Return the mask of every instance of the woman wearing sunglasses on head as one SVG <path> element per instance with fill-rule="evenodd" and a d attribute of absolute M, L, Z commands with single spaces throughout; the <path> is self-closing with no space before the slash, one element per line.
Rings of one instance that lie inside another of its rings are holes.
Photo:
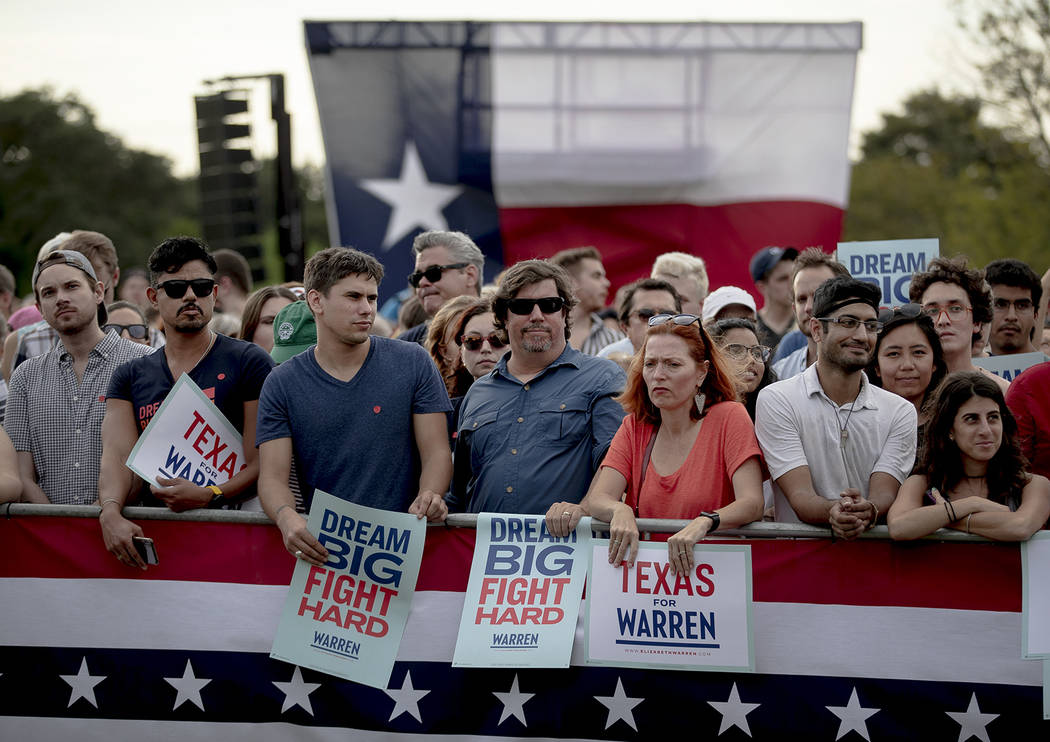
<path fill-rule="evenodd" d="M 609 560 L 613 565 L 626 561 L 632 566 L 637 555 L 639 534 L 635 518 L 691 518 L 691 522 L 668 540 L 670 566 L 677 575 L 691 572 L 694 566 L 693 545 L 721 527 L 732 528 L 760 519 L 763 507 L 761 454 L 748 413 L 738 401 L 733 376 L 694 314 L 652 316 L 644 344 L 631 365 L 624 393 L 619 400 L 628 414 L 614 438 L 594 485 L 582 504 L 557 503 L 547 512 L 547 527 L 558 536 L 572 529 L 582 513 L 611 522 Z"/>
<path fill-rule="evenodd" d="M 742 318 L 727 318 L 712 323 L 706 328 L 715 342 L 726 357 L 738 368 L 737 383 L 744 404 L 753 422 L 758 394 L 763 388 L 776 381 L 777 377 L 770 363 L 772 351 L 768 346 L 760 345 L 757 336 L 755 323 L 750 320 Z"/>
<path fill-rule="evenodd" d="M 922 446 L 929 414 L 927 402 L 947 372 L 941 343 L 932 319 L 923 313 L 920 305 L 913 303 L 882 310 L 877 319 L 884 324 L 877 338 L 872 360 L 865 372 L 872 383 L 906 399 L 914 405 L 918 414 L 918 448 Z"/>
<path fill-rule="evenodd" d="M 1002 392 L 996 383 L 981 373 L 964 371 L 950 374 L 938 388 L 932 403 L 926 438 L 915 473 L 905 481 L 887 516 L 891 537 L 903 540 L 919 538 L 942 528 L 950 528 L 1002 541 L 1025 541 L 1045 524 L 1050 513 L 1050 480 L 1029 472 L 1016 440 L 1016 422 L 1006 406 Z"/>

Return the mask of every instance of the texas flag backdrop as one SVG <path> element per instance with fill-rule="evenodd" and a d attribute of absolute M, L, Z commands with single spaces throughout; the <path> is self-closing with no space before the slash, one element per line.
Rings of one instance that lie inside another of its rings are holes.
<path fill-rule="evenodd" d="M 848 136 L 856 57 L 861 45 L 861 24 L 438 22 L 384 22 L 305 22 L 306 40 L 327 157 L 330 236 L 333 243 L 373 252 L 388 269 L 380 292 L 384 297 L 402 289 L 413 264 L 410 247 L 413 236 L 424 229 L 453 229 L 469 233 L 486 254 L 486 278 L 516 261 L 586 244 L 598 247 L 614 287 L 647 274 L 656 255 L 678 249 L 706 259 L 712 287 L 730 283 L 751 289 L 747 266 L 752 253 L 766 245 L 821 246 L 831 251 L 840 236 L 849 183 Z"/>

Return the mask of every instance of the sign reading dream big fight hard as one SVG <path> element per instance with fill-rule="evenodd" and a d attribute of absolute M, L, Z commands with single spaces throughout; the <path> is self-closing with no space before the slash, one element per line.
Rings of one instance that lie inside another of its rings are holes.
<path fill-rule="evenodd" d="M 910 303 L 909 292 L 912 274 L 925 271 L 930 261 L 939 255 L 939 239 L 922 239 L 856 242 L 838 243 L 837 257 L 854 278 L 877 284 L 882 292 L 882 306 L 895 307 Z"/>
<path fill-rule="evenodd" d="M 269 656 L 377 688 L 387 687 L 408 618 L 423 552 L 426 522 L 413 515 L 380 510 L 351 503 L 316 490 L 307 526 L 329 552 L 328 562 L 320 567 L 298 559 Z"/>
<path fill-rule="evenodd" d="M 541 515 L 501 515 L 483 513 L 478 516 L 477 537 L 457 640 L 453 665 L 463 667 L 533 667 L 564 668 L 569 666 L 586 572 L 590 543 L 590 518 L 582 518 L 574 531 L 564 538 L 551 536 Z"/>
<path fill-rule="evenodd" d="M 156 477 L 185 479 L 199 486 L 222 485 L 246 467 L 242 436 L 214 404 L 187 375 L 183 374 L 176 382 L 138 440 L 126 462 L 126 466 L 152 485 L 157 483 Z"/>
<path fill-rule="evenodd" d="M 754 672 L 754 658 L 751 613 L 752 594 L 750 545 L 694 545 L 694 571 L 688 575 L 673 575 L 667 556 L 667 544 L 641 542 L 634 567 L 608 563 L 608 540 L 592 540 L 591 568 L 588 577 L 586 631 L 587 663 L 620 666 L 643 666 L 690 670 Z"/>

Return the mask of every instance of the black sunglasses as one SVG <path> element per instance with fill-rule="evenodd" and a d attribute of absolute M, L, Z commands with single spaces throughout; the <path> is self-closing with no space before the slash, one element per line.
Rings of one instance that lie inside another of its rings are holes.
<path fill-rule="evenodd" d="M 203 298 L 213 291 L 215 284 L 214 279 L 208 278 L 200 278 L 191 280 L 179 279 L 172 279 L 158 284 L 157 288 L 163 289 L 167 296 L 172 299 L 180 299 L 184 297 L 187 287 L 191 288 L 194 294 L 199 298 Z"/>
<path fill-rule="evenodd" d="M 131 338 L 141 340 L 146 338 L 148 334 L 148 329 L 146 325 L 142 324 L 134 324 L 126 325 L 111 323 L 102 326 L 102 331 L 107 333 L 111 331 L 119 335 L 126 330 Z"/>
<path fill-rule="evenodd" d="M 561 310 L 564 306 L 564 300 L 560 297 L 546 297 L 537 299 L 525 298 L 517 298 L 507 300 L 506 305 L 509 311 L 516 315 L 528 315 L 532 313 L 534 307 L 538 306 L 540 310 L 543 314 L 552 314 Z"/>
<path fill-rule="evenodd" d="M 424 277 L 431 283 L 435 283 L 441 280 L 444 271 L 452 269 L 461 269 L 467 267 L 470 263 L 454 263 L 456 264 L 439 265 L 431 266 L 421 271 L 415 271 L 408 276 L 408 281 L 412 287 L 417 288 Z"/>
<path fill-rule="evenodd" d="M 497 350 L 504 347 L 505 343 L 497 334 L 492 334 L 484 337 L 470 336 L 465 336 L 461 338 L 460 344 L 468 350 L 474 352 L 480 351 L 485 341 L 488 341 L 492 349 Z"/>
<path fill-rule="evenodd" d="M 699 324 L 700 320 L 698 316 L 690 314 L 678 314 L 674 315 L 668 314 L 659 314 L 649 318 L 648 324 L 651 328 L 669 322 L 683 326 L 689 325 L 695 322 Z"/>
<path fill-rule="evenodd" d="M 890 322 L 896 317 L 900 317 L 910 319 L 917 317 L 923 313 L 921 305 L 914 303 L 909 303 L 896 307 L 882 309 L 879 313 L 877 320 L 884 325 Z"/>

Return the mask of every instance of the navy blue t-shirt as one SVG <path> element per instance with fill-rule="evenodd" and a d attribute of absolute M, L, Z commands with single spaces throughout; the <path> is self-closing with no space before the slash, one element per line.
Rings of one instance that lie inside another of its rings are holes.
<path fill-rule="evenodd" d="M 240 433 L 244 431 L 244 403 L 259 399 L 263 383 L 275 364 L 270 356 L 257 345 L 218 334 L 212 347 L 188 375 Z M 118 367 L 111 377 L 107 398 L 131 401 L 139 431 L 144 430 L 175 383 L 167 362 L 165 347 L 149 355 L 133 360 Z"/>
<path fill-rule="evenodd" d="M 417 494 L 420 465 L 412 427 L 412 414 L 445 413 L 451 410 L 450 399 L 433 362 L 422 346 L 372 335 L 368 355 L 355 376 L 348 383 L 332 377 L 318 365 L 312 348 L 279 365 L 267 379 L 260 398 L 257 437 L 259 443 L 290 437 L 304 500 L 308 508 L 315 488 L 352 502 L 381 509 L 404 512 Z"/>

